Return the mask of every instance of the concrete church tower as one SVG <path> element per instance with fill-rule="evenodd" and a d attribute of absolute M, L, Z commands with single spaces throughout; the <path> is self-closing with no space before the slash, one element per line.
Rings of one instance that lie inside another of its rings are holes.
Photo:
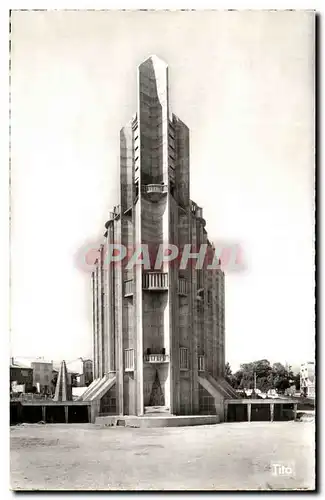
<path fill-rule="evenodd" d="M 94 381 L 84 395 L 84 399 L 98 401 L 98 412 L 102 414 L 131 415 L 141 416 L 156 411 L 179 415 L 219 413 L 222 419 L 224 398 L 236 396 L 224 380 L 225 354 L 224 289 L 224 273 L 219 269 L 195 269 L 195 265 L 189 265 L 183 270 L 171 262 L 164 262 L 158 271 L 152 263 L 149 269 L 139 265 L 104 265 L 108 245 L 121 244 L 130 249 L 146 244 L 154 256 L 160 243 L 174 244 L 181 250 L 187 243 L 198 249 L 204 244 L 213 249 L 206 232 L 202 209 L 190 200 L 189 161 L 189 130 L 181 120 L 170 112 L 168 93 L 168 66 L 156 56 L 151 56 L 138 67 L 138 102 L 136 116 L 120 131 L 120 202 L 107 221 L 105 236 L 92 278 L 93 290 L 93 333 Z"/>

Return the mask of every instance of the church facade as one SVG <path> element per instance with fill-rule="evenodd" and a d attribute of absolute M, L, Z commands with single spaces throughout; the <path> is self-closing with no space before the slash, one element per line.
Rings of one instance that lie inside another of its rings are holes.
<path fill-rule="evenodd" d="M 214 245 L 209 241 L 202 209 L 190 199 L 189 128 L 170 111 L 168 92 L 168 66 L 161 60 L 153 55 L 138 67 L 138 100 L 136 113 L 120 132 L 120 199 L 105 225 L 105 234 L 92 275 L 93 311 L 93 359 L 94 381 L 84 395 L 84 399 L 98 400 L 98 414 L 139 416 L 156 412 L 180 415 L 219 414 L 222 420 L 224 398 L 237 397 L 224 379 L 225 361 L 225 279 L 223 270 L 212 260 L 202 262 L 202 253 L 213 255 Z M 115 254 L 124 253 L 120 260 L 110 259 L 113 247 Z M 136 258 L 126 259 L 132 251 L 136 253 Z M 173 252 L 177 248 L 174 259 L 168 258 Z"/>

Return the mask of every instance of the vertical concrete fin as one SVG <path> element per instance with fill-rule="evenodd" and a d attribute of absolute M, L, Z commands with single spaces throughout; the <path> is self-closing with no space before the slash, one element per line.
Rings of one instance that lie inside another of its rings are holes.
<path fill-rule="evenodd" d="M 60 367 L 58 378 L 55 391 L 54 400 L 55 401 L 65 401 L 72 400 L 72 393 L 70 384 L 68 382 L 68 375 L 65 361 L 63 360 Z"/>

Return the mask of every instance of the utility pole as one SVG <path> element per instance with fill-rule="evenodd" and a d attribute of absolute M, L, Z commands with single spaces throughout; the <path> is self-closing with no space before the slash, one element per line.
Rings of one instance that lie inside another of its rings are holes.
<path fill-rule="evenodd" d="M 254 370 L 254 387 L 252 396 L 256 396 L 256 373 Z"/>

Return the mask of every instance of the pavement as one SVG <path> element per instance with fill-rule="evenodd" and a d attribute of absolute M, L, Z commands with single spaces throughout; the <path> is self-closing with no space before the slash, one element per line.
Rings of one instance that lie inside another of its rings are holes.
<path fill-rule="evenodd" d="M 90 424 L 44 424 L 24 424 L 10 428 L 11 446 L 11 488 L 15 490 L 204 490 L 271 490 L 314 489 L 315 449 L 315 428 L 313 422 L 291 422 L 244 422 L 192 427 L 141 429 L 123 428 L 110 428 L 102 429 Z"/>

